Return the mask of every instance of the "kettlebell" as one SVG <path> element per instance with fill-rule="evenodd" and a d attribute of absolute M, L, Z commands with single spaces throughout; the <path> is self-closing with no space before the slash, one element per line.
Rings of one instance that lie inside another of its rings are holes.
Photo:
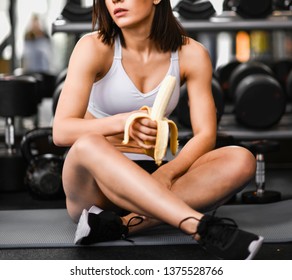
<path fill-rule="evenodd" d="M 62 148 L 55 146 L 52 140 L 52 127 L 41 127 L 43 128 L 38 128 L 28 131 L 23 137 L 20 145 L 22 154 L 28 163 L 28 167 L 27 167 L 24 181 L 28 190 L 34 198 L 47 200 L 64 198 L 64 194 L 62 182 L 62 172 L 64 160 L 65 148 Z"/>

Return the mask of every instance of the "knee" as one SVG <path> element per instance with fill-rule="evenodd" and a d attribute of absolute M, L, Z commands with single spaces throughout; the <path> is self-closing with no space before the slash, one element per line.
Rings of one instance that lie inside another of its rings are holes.
<path fill-rule="evenodd" d="M 73 144 L 71 149 L 71 153 L 74 153 L 81 161 L 84 157 L 84 160 L 87 156 L 91 156 L 93 153 L 95 156 L 99 155 L 103 155 L 102 151 L 106 150 L 105 149 L 104 145 L 108 144 L 107 141 L 104 136 L 96 134 L 91 134 L 80 137 L 74 144 Z"/>
<path fill-rule="evenodd" d="M 254 176 L 256 169 L 256 160 L 253 154 L 247 149 L 243 147 L 234 147 L 233 154 L 234 159 L 236 162 L 237 169 L 238 171 L 241 175 L 242 176 L 248 180 L 252 178 Z"/>

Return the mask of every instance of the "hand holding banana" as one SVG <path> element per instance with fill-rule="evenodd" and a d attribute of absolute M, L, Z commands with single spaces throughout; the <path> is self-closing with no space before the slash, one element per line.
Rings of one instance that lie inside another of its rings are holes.
<path fill-rule="evenodd" d="M 153 120 L 157 122 L 157 132 L 156 139 L 155 148 L 151 149 L 146 149 L 144 153 L 152 157 L 153 157 L 157 165 L 161 164 L 167 150 L 169 137 L 169 127 L 170 129 L 170 149 L 173 155 L 175 155 L 177 151 L 178 147 L 178 130 L 176 125 L 173 121 L 166 118 L 165 116 L 165 112 L 175 87 L 176 79 L 175 77 L 168 75 L 163 81 L 160 88 L 155 100 L 152 109 L 147 106 L 143 106 L 140 110 L 146 110 L 146 112 L 141 112 L 133 113 L 127 120 L 125 126 L 124 133 L 124 137 L 123 144 L 127 144 L 129 140 L 130 125 L 138 118 L 148 118 Z"/>

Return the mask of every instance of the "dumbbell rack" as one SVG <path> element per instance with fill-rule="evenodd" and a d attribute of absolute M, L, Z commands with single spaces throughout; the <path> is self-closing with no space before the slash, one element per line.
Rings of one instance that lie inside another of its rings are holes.
<path fill-rule="evenodd" d="M 179 17 L 177 18 L 187 32 L 211 32 L 209 31 L 218 32 L 225 31 L 248 30 L 291 30 L 292 26 L 292 11 L 284 12 L 275 12 L 270 16 L 264 19 L 243 19 L 241 18 L 233 12 L 226 11 L 221 14 L 212 17 L 208 20 L 186 20 Z M 92 26 L 91 22 L 69 22 L 61 16 L 52 24 L 52 33 L 63 32 L 76 34 L 81 33 L 88 32 L 92 31 Z"/>
<path fill-rule="evenodd" d="M 35 115 L 37 112 L 37 85 L 36 81 L 33 77 L 25 76 L 23 77 L 7 76 L 1 78 L 1 85 L 0 90 L 1 98 L 0 115 L 5 119 L 4 136 L 5 134 L 4 145 L 0 150 L 0 164 L 1 168 L 0 173 L 0 192 L 8 192 L 23 190 L 23 181 L 26 165 L 18 147 L 18 144 L 16 140 L 15 127 L 15 123 L 14 121 L 16 117 L 26 117 Z"/>

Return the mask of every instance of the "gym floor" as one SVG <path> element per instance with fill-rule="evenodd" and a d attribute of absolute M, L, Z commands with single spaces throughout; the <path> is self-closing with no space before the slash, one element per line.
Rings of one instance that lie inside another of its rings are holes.
<path fill-rule="evenodd" d="M 108 247 L 70 248 L 45 248 L 23 249 L 0 249 L 0 259 L 13 260 L 19 260 L 23 259 L 34 260 L 55 259 L 68 260 L 99 260 L 130 260 L 134 259 L 157 260 L 210 260 L 214 258 L 209 255 L 197 245 L 191 245 L 174 245 L 136 246 Z M 281 129 L 287 130 L 287 123 L 291 125 L 292 119 L 290 115 L 284 118 L 275 131 L 271 129 L 270 134 L 279 139 L 281 150 L 267 157 L 266 186 L 267 190 L 275 190 L 280 192 L 283 200 L 288 199 L 292 199 L 292 167 L 291 152 L 292 148 L 291 141 L 292 136 L 281 138 Z M 22 209 L 58 209 L 66 207 L 64 199 L 52 200 L 39 200 L 32 197 L 24 188 L 23 190 L 14 192 L 4 192 L 0 193 L 0 210 L 19 210 L 19 216 Z M 265 243 L 256 257 L 257 260 L 292 260 L 292 242 L 290 243 Z M 239 133 L 236 125 L 232 119 L 223 116 L 220 126 L 220 132 L 224 134 L 232 133 L 236 130 L 238 135 L 244 134 L 244 129 Z M 40 115 L 40 121 L 44 126 L 50 124 L 50 100 L 43 105 L 44 109 Z M 228 204 L 237 204 L 241 203 L 241 193 L 238 193 Z M 253 190 L 256 188 L 253 181 L 243 191 Z M 247 136 L 249 131 L 245 131 Z"/>
<path fill-rule="evenodd" d="M 4 259 L 19 260 L 23 259 L 36 260 L 42 260 L 49 259 L 54 260 L 58 259 L 67 260 L 80 260 L 84 259 L 91 260 L 95 259 L 114 260 L 127 260 L 138 259 L 155 260 L 176 259 L 181 260 L 185 259 L 192 260 L 212 260 L 213 258 L 204 251 L 197 245 L 191 245 L 177 245 L 167 246 L 163 245 L 147 246 L 135 246 L 107 247 L 71 248 L 44 248 L 22 249 L 0 249 L 0 259 Z M 62 199 L 52 201 L 40 200 L 35 199 L 26 191 L 21 191 L 12 193 L 2 193 L 0 196 L 0 210 L 19 210 L 19 215 L 21 215 L 21 210 L 26 209 L 48 209 L 65 208 L 65 201 Z M 291 170 L 286 169 L 271 168 L 267 172 L 268 189 L 280 191 L 282 195 L 282 199 L 292 199 L 292 185 L 291 187 L 292 177 Z M 255 259 L 260 260 L 292 260 L 292 243 L 265 243 L 259 252 Z M 240 197 L 240 192 L 230 204 L 235 204 L 240 203 Z M 255 188 L 252 182 L 244 191 Z"/>

